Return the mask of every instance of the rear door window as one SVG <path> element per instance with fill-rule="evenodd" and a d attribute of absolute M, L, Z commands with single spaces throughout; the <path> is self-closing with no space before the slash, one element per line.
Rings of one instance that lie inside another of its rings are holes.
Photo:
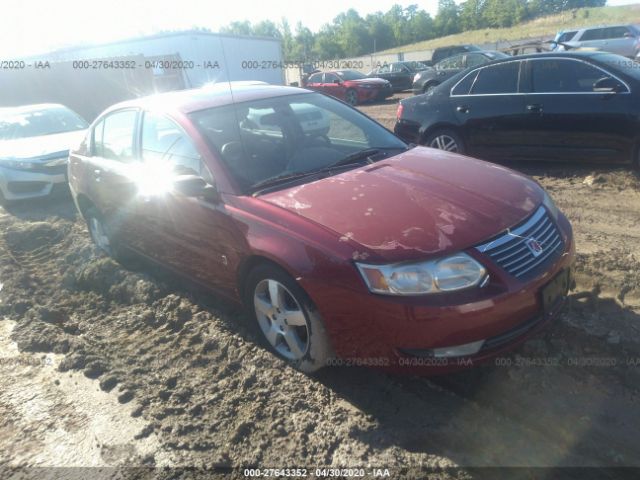
<path fill-rule="evenodd" d="M 326 73 L 324 76 L 324 83 L 328 84 L 339 83 L 339 79 L 337 75 L 330 73 Z"/>
<path fill-rule="evenodd" d="M 488 62 L 489 60 L 488 58 L 481 54 L 475 53 L 468 53 L 470 54 L 466 54 L 466 67 L 472 67 L 481 65 Z"/>
<path fill-rule="evenodd" d="M 101 123 L 103 124 L 103 129 L 101 138 L 96 139 L 94 136 L 96 154 L 108 159 L 117 160 L 123 162 L 129 162 L 133 160 L 134 154 L 134 142 L 136 123 L 138 113 L 137 110 L 125 110 L 112 113 L 105 117 Z"/>
<path fill-rule="evenodd" d="M 470 93 L 475 95 L 486 94 L 509 94 L 518 92 L 518 83 L 520 62 L 507 62 L 505 63 L 489 66 L 480 70 L 477 78 Z"/>
<path fill-rule="evenodd" d="M 598 80 L 609 77 L 607 73 L 595 67 L 580 61 L 561 59 L 545 59 L 532 61 L 532 84 L 533 92 L 538 93 L 574 93 L 593 92 L 594 85 Z"/>

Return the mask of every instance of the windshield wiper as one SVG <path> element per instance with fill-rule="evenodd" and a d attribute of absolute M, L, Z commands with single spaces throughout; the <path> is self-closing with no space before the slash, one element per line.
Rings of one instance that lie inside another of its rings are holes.
<path fill-rule="evenodd" d="M 273 177 L 271 177 L 256 183 L 251 186 L 251 190 L 255 192 L 271 186 L 290 181 L 321 173 L 319 170 L 314 170 L 310 171 L 284 174 Z"/>
<path fill-rule="evenodd" d="M 332 168 L 344 165 L 355 163 L 361 163 L 364 159 L 368 163 L 373 163 L 370 157 L 382 151 L 378 148 L 369 148 L 354 153 L 349 155 L 334 163 L 322 169 L 324 170 L 328 170 Z"/>
<path fill-rule="evenodd" d="M 334 163 L 322 168 L 301 172 L 284 174 L 269 178 L 253 184 L 250 188 L 255 194 L 272 186 L 311 176 L 323 174 L 348 165 L 360 163 L 365 160 L 369 164 L 374 163 L 370 157 L 380 153 L 387 153 L 379 148 L 368 148 L 349 155 Z M 404 150 L 406 148 L 396 148 Z M 392 149 L 396 149 L 394 146 Z"/>

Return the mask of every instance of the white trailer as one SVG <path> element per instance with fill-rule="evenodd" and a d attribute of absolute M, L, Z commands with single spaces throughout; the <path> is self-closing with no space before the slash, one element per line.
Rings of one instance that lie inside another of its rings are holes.
<path fill-rule="evenodd" d="M 283 84 L 285 80 L 283 66 L 284 61 L 281 42 L 275 38 L 227 35 L 196 31 L 185 31 L 159 34 L 100 45 L 67 48 L 31 57 L 25 60 L 56 62 L 75 61 L 79 71 L 84 67 L 79 61 L 90 62 L 83 65 L 89 68 L 95 67 L 94 61 L 128 57 L 145 57 L 144 61 L 137 64 L 137 68 L 151 68 L 155 75 L 164 75 L 173 74 L 182 76 L 186 88 L 197 87 L 209 82 L 244 80 L 259 80 L 274 84 Z"/>

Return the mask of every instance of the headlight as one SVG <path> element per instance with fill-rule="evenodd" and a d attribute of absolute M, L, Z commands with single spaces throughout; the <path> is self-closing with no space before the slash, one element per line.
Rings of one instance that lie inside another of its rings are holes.
<path fill-rule="evenodd" d="M 356 264 L 369 290 L 374 293 L 390 295 L 418 295 L 461 290 L 475 286 L 483 282 L 486 277 L 486 271 L 484 267 L 465 253 L 459 253 L 454 255 L 437 260 L 414 263 L 406 263 L 386 265 L 373 265 L 358 263 Z"/>
<path fill-rule="evenodd" d="M 9 168 L 23 170 L 30 170 L 35 168 L 38 166 L 34 162 L 21 160 L 4 159 L 0 159 L 0 166 L 3 166 Z"/>
<path fill-rule="evenodd" d="M 413 81 L 414 83 L 418 81 L 421 76 L 421 73 L 416 73 L 413 79 Z"/>
<path fill-rule="evenodd" d="M 559 214 L 559 210 L 553 200 L 550 196 L 546 191 L 543 191 L 544 194 L 543 199 L 543 204 L 546 208 L 549 213 L 553 218 L 553 219 L 557 221 L 558 219 Z"/>

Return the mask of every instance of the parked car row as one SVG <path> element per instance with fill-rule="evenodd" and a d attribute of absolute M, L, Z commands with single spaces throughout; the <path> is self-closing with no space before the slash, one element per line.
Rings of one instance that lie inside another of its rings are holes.
<path fill-rule="evenodd" d="M 538 184 L 517 172 L 466 157 L 409 145 L 358 111 L 326 95 L 301 89 L 247 82 L 151 96 L 114 105 L 88 125 L 60 106 L 22 108 L 4 117 L 3 131 L 8 141 L 18 141 L 32 111 L 37 119 L 50 109 L 66 119 L 61 125 L 27 131 L 32 141 L 67 130 L 83 137 L 69 152 L 68 177 L 70 192 L 95 244 L 103 252 L 119 260 L 134 252 L 248 307 L 258 333 L 271 350 L 300 370 L 311 372 L 342 359 L 362 359 L 365 365 L 399 369 L 425 358 L 438 359 L 424 372 L 449 371 L 492 358 L 519 344 L 552 319 L 564 301 L 570 284 L 574 247 L 570 224 Z M 23 164 L 11 164 L 6 168 L 20 170 Z"/>

